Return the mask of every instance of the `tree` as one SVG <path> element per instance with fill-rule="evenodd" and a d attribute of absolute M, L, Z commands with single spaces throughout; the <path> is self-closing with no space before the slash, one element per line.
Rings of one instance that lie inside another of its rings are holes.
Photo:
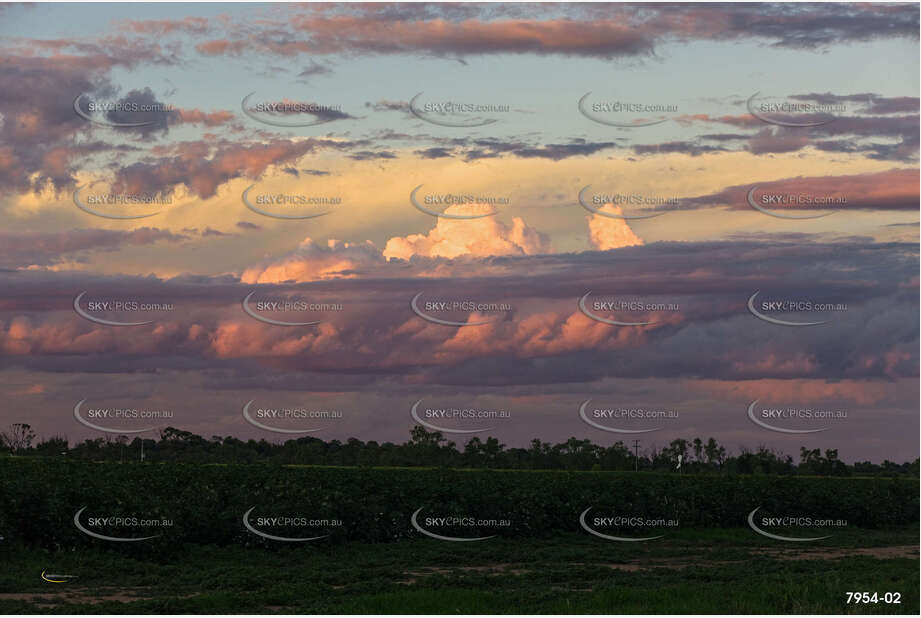
<path fill-rule="evenodd" d="M 10 425 L 8 430 L 0 433 L 0 444 L 9 449 L 14 453 L 31 448 L 32 442 L 35 437 L 35 434 L 30 425 L 25 423 L 14 423 Z"/>
<path fill-rule="evenodd" d="M 689 445 L 688 441 L 684 439 L 674 439 L 670 444 L 667 450 L 668 450 L 670 457 L 670 462 L 677 463 L 679 456 L 682 461 L 687 461 L 687 453 Z"/>
<path fill-rule="evenodd" d="M 707 459 L 707 463 L 711 464 L 715 463 L 721 467 L 726 454 L 726 450 L 716 442 L 714 438 L 710 437 L 704 447 L 704 453 Z"/>
<path fill-rule="evenodd" d="M 42 456 L 56 456 L 66 454 L 69 450 L 68 439 L 64 436 L 54 436 L 41 441 L 35 445 L 34 450 L 35 454 Z"/>

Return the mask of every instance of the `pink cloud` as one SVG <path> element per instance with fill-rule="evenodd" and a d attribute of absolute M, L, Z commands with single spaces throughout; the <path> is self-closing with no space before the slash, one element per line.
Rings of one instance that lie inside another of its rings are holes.
<path fill-rule="evenodd" d="M 453 258 L 464 256 L 530 255 L 551 253 L 551 247 L 548 237 L 527 226 L 522 219 L 515 217 L 509 227 L 492 216 L 477 219 L 457 220 L 438 218 L 434 228 L 427 234 L 412 234 L 405 237 L 396 237 L 389 239 L 383 252 L 384 257 L 408 260 L 414 256 Z M 445 214 L 460 215 L 482 214 L 482 208 L 475 204 L 455 204 L 445 210 Z"/>

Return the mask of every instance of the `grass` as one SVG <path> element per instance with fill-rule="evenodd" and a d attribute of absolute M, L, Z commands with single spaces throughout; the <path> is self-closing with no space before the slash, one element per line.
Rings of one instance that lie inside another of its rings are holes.
<path fill-rule="evenodd" d="M 86 552 L 55 552 L 9 547 L 0 550 L 0 613 L 407 613 L 428 614 L 467 613 L 919 613 L 918 529 L 892 531 L 844 530 L 825 541 L 801 545 L 770 541 L 746 529 L 680 530 L 659 541 L 644 543 L 615 543 L 576 533 L 541 539 L 496 539 L 481 543 L 446 543 L 427 538 L 384 544 L 352 543 L 238 547 L 191 546 L 183 548 L 179 558 L 141 560 L 129 549 L 104 546 Z M 901 605 L 846 605 L 847 591 L 901 592 Z M 912 557 L 864 555 L 868 549 L 910 545 L 916 550 Z M 78 575 L 66 585 L 41 581 L 41 571 Z M 55 595 L 47 598 L 22 598 L 32 595 Z"/>

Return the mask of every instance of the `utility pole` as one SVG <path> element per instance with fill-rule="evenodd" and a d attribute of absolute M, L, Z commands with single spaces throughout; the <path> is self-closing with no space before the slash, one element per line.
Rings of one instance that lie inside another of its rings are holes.
<path fill-rule="evenodd" d="M 140 461 L 143 462 L 144 460 L 144 440 L 145 439 L 141 438 Z"/>
<path fill-rule="evenodd" d="M 638 452 L 639 440 L 635 438 L 634 442 L 635 456 L 635 471 L 638 471 Z"/>

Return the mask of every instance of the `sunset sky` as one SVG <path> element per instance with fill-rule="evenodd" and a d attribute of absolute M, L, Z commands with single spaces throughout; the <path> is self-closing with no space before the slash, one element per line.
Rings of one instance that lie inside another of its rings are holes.
<path fill-rule="evenodd" d="M 72 441 L 105 436 L 74 419 L 74 407 L 170 410 L 168 423 L 124 419 L 108 424 L 128 430 L 168 424 L 208 437 L 407 440 L 414 406 L 508 411 L 508 418 L 442 422 L 442 426 L 487 432 L 446 435 L 457 443 L 491 434 L 510 446 L 579 437 L 601 444 L 640 439 L 644 450 L 679 437 L 714 437 L 732 451 L 766 445 L 798 457 L 799 447 L 838 448 L 842 460 L 904 461 L 918 458 L 919 400 L 919 8 L 917 4 L 573 4 L 312 4 L 82 4 L 0 5 L 0 425 L 29 422 L 41 436 L 65 435 Z M 317 429 L 305 434 L 276 434 L 249 424 L 240 410 L 251 400 L 256 407 L 341 411 L 341 418 L 283 421 L 277 427 Z M 762 408 L 846 411 L 846 416 L 822 421 L 769 421 L 786 429 L 825 429 L 807 434 L 766 430 L 748 419 L 753 400 Z M 677 411 L 676 419 L 597 421 L 647 434 L 601 431 L 580 419 L 580 405 L 595 407 Z M 833 310 L 771 313 L 773 318 L 822 325 L 790 327 L 757 318 L 747 303 L 760 290 L 758 301 L 804 301 L 837 305 Z M 318 323 L 280 327 L 246 315 L 240 303 L 252 292 L 250 305 L 287 299 L 333 306 L 319 310 L 263 313 L 274 320 Z M 243 113 L 248 100 L 327 106 L 315 113 Z M 336 198 L 330 206 L 265 205 L 269 215 L 322 216 L 285 219 L 256 212 L 257 198 Z M 118 301 L 172 305 L 164 311 L 95 311 L 90 302 Z M 161 196 L 168 204 L 91 205 L 99 196 Z M 426 304 L 447 301 L 500 304 L 503 310 L 439 310 Z M 492 108 L 448 114 L 427 110 L 444 101 Z M 173 110 L 92 112 L 92 106 L 108 103 Z M 643 324 L 625 327 L 590 318 L 578 303 L 588 293 L 587 306 L 603 319 Z M 76 304 L 101 320 L 149 324 L 111 327 L 75 312 Z M 438 206 L 437 196 L 474 196 L 473 203 Z M 638 301 L 644 308 L 614 311 L 604 301 Z M 417 308 L 456 327 L 423 319 L 410 304 L 419 294 Z M 814 201 L 790 205 L 770 199 L 796 195 Z"/>

